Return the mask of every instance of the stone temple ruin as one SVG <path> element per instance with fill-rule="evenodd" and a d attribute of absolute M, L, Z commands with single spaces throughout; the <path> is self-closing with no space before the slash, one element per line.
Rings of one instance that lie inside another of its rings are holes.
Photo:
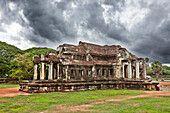
<path fill-rule="evenodd" d="M 34 57 L 33 61 L 34 63 L 34 80 L 27 83 L 20 83 L 20 91 L 35 92 L 42 92 L 65 91 L 82 91 L 87 90 L 108 89 L 125 89 L 123 88 L 132 89 L 150 89 L 159 83 L 145 82 L 146 74 L 146 64 L 143 58 L 138 58 L 134 55 L 125 49 L 118 45 L 107 46 L 103 46 L 82 42 L 80 40 L 79 45 L 64 44 L 57 47 L 57 52 L 51 52 L 47 54 L 41 55 L 38 57 Z"/>

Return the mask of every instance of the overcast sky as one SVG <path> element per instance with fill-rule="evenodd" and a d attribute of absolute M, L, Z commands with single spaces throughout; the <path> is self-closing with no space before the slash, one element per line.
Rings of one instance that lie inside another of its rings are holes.
<path fill-rule="evenodd" d="M 170 0 L 0 0 L 0 41 L 6 42 L 10 44 L 14 45 L 22 49 L 26 49 L 32 47 L 46 47 L 55 48 L 59 45 L 64 43 L 77 44 L 81 41 L 104 45 L 120 45 L 126 48 L 131 52 L 137 56 L 146 58 L 147 57 L 152 61 L 158 60 L 164 63 L 170 63 Z"/>

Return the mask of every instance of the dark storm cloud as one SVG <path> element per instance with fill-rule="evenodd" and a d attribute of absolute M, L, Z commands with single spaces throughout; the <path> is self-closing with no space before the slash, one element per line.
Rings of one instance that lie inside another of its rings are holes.
<path fill-rule="evenodd" d="M 136 39 L 137 40 L 141 40 L 133 46 L 135 47 L 133 50 L 140 54 L 142 54 L 142 56 L 149 57 L 151 60 L 152 61 L 158 60 L 162 62 L 166 63 L 170 62 L 170 22 L 170 17 L 169 13 L 170 9 L 169 5 L 170 3 L 169 1 L 163 1 L 165 2 L 161 4 L 157 2 L 153 3 L 155 4 L 148 5 L 148 7 L 150 11 L 148 15 L 145 18 L 143 22 L 141 25 L 133 29 L 136 29 L 134 33 L 133 34 Z M 147 6 L 145 3 L 145 7 Z"/>
<path fill-rule="evenodd" d="M 89 28 L 94 29 L 99 32 L 104 34 L 107 37 L 112 38 L 116 40 L 121 41 L 123 42 L 128 41 L 126 36 L 121 35 L 126 32 L 127 32 L 125 27 L 120 24 L 121 23 L 115 23 L 113 20 L 112 23 L 106 24 L 103 16 L 104 8 L 98 3 L 96 2 L 92 4 L 88 4 L 85 9 L 88 11 L 89 16 L 87 20 L 87 26 L 88 24 Z M 121 8 L 117 6 L 116 6 L 115 2 L 111 2 L 110 6 L 118 7 L 115 9 L 119 10 Z M 110 3 L 108 0 L 106 3 Z M 116 26 L 119 26 L 119 28 L 116 28 Z M 118 1 L 117 3 L 119 3 Z"/>
<path fill-rule="evenodd" d="M 60 39 L 64 37 L 67 38 L 74 38 L 76 34 L 76 33 L 73 28 L 73 24 L 71 25 L 64 21 L 63 12 L 66 6 L 64 5 L 69 5 L 69 3 L 63 3 L 63 5 L 60 4 L 56 6 L 52 5 L 51 2 L 44 0 L 36 0 L 38 1 L 32 0 L 28 0 L 30 1 L 26 1 L 24 5 L 24 14 L 29 21 L 30 22 L 30 26 L 34 29 L 34 34 L 43 38 L 47 39 L 51 41 L 60 41 Z M 32 38 L 34 39 L 29 39 L 33 41 L 36 39 Z M 63 6 L 64 8 L 62 9 L 61 7 Z"/>
<path fill-rule="evenodd" d="M 0 12 L 2 16 L 0 19 L 1 22 L 0 27 L 0 32 L 5 32 L 1 24 L 3 23 L 9 25 L 14 22 L 19 23 L 23 28 L 20 35 L 25 38 L 25 40 L 40 46 L 49 46 L 49 44 L 59 44 L 67 42 L 74 43 L 74 45 L 79 38 L 92 43 L 109 44 L 116 44 L 118 43 L 127 48 L 138 56 L 141 57 L 149 57 L 151 61 L 158 60 L 162 62 L 170 62 L 170 13 L 170 4 L 169 0 L 161 0 L 163 1 L 155 0 L 149 0 L 151 1 L 143 0 L 139 0 L 133 1 L 129 0 L 59 0 L 61 1 L 53 0 L 0 0 Z M 147 9 L 147 13 L 138 21 L 136 17 L 143 9 Z M 15 8 L 10 10 L 9 4 L 10 2 L 15 3 Z M 126 11 L 128 7 L 133 8 L 129 11 Z M 130 13 L 135 14 L 130 18 Z M 132 13 L 137 10 L 140 11 L 136 13 Z M 19 40 L 20 38 L 11 38 Z M 134 17 L 134 20 L 130 20 Z M 130 1 L 130 4 L 127 3 Z M 131 28 L 128 26 L 132 26 Z"/>
<path fill-rule="evenodd" d="M 104 10 L 102 6 L 103 2 L 93 1 L 84 2 L 83 6 L 79 0 L 74 0 L 74 2 L 71 0 L 64 0 L 60 2 L 54 2 L 52 5 L 50 1 L 42 0 L 44 1 L 36 0 L 28 0 L 30 1 L 25 1 L 23 5 L 24 5 L 23 10 L 24 8 L 24 14 L 29 21 L 30 22 L 30 26 L 34 29 L 34 34 L 48 40 L 53 41 L 61 41 L 61 39 L 72 39 L 76 38 L 77 34 L 77 28 L 75 28 L 75 24 L 79 24 L 81 26 L 79 22 L 83 22 L 88 26 L 84 27 L 87 29 L 94 30 L 97 32 L 101 33 L 105 36 L 121 41 L 127 41 L 126 36 L 122 36 L 121 34 L 123 34 L 125 28 L 124 28 L 120 25 L 118 26 L 121 26 L 118 30 L 115 26 L 117 25 L 114 22 L 109 25 L 105 23 L 103 15 Z M 118 4 L 122 4 L 123 2 L 122 1 L 116 2 L 118 3 L 114 2 L 104 1 L 104 5 L 110 3 L 111 6 L 113 6 L 118 10 L 119 10 L 121 5 L 118 6 Z M 68 21 L 67 21 L 63 18 L 65 18 L 63 14 L 65 12 L 70 12 L 68 11 L 72 12 Z M 74 3 L 78 5 L 76 6 L 78 11 L 74 12 L 72 6 L 71 8 L 73 2 Z M 33 37 L 29 36 L 29 40 L 38 42 L 36 41 L 39 41 Z M 82 21 L 80 16 L 82 12 L 80 11 L 83 11 L 83 15 L 84 19 Z"/>

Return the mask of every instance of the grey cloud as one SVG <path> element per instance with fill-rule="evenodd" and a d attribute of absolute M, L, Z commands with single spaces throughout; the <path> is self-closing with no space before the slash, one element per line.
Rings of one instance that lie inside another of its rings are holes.
<path fill-rule="evenodd" d="M 161 4 L 155 3 L 148 6 L 150 10 L 149 14 L 146 16 L 143 22 L 141 25 L 133 29 L 136 29 L 134 33 L 133 34 L 136 40 L 141 40 L 133 46 L 135 47 L 133 50 L 138 53 L 143 54 L 143 56 L 145 56 L 149 57 L 151 61 L 159 60 L 160 61 L 166 63 L 170 62 L 170 40 L 170 20 L 168 19 L 170 7 L 166 4 L 169 4 L 170 2 L 168 1 L 167 0 L 165 4 Z"/>
<path fill-rule="evenodd" d="M 43 38 L 48 39 L 52 41 L 60 41 L 61 38 L 66 37 L 71 37 L 75 36 L 76 32 L 73 31 L 73 29 L 71 29 L 71 26 L 67 26 L 67 22 L 64 21 L 63 16 L 63 10 L 61 10 L 56 7 L 52 6 L 53 5 L 49 2 L 45 0 L 43 2 L 41 1 L 36 1 L 32 0 L 34 1 L 27 1 L 25 6 L 24 9 L 24 13 L 28 20 L 29 20 L 30 24 L 31 27 L 34 28 L 35 34 L 40 36 Z"/>
<path fill-rule="evenodd" d="M 107 13 L 108 13 L 108 17 L 115 15 L 122 12 L 126 9 L 126 0 L 66 0 L 62 0 L 59 2 L 52 0 L 0 0 L 0 8 L 3 13 L 3 17 L 0 22 L 2 23 L 10 24 L 12 22 L 16 22 L 20 23 L 25 30 L 21 32 L 21 36 L 33 43 L 37 45 L 44 46 L 42 45 L 48 46 L 48 44 L 57 43 L 66 43 L 61 41 L 69 40 L 66 42 L 76 43 L 78 42 L 72 42 L 80 37 L 84 40 L 90 41 L 94 44 L 93 40 L 94 39 L 90 40 L 88 32 L 90 32 L 98 37 L 95 41 L 98 40 L 111 44 L 110 40 L 112 40 L 113 44 L 117 44 L 113 41 L 119 42 L 125 47 L 139 56 L 144 57 L 149 57 L 151 61 L 158 60 L 162 62 L 170 62 L 170 50 L 169 52 L 170 44 L 170 19 L 169 15 L 170 7 L 169 8 L 170 3 L 168 0 L 158 1 L 160 0 L 153 1 L 150 5 L 148 1 L 140 0 L 136 1 L 140 4 L 140 8 L 147 8 L 148 12 L 142 20 L 137 24 L 129 31 L 127 28 L 128 24 L 122 24 L 118 17 L 116 21 L 111 19 L 108 24 L 104 21 L 106 17 L 103 14 L 105 10 L 102 5 L 111 6 Z M 8 6 L 8 2 L 14 2 L 17 7 L 14 11 L 11 11 Z M 23 19 L 18 13 L 23 9 L 23 13 L 29 23 L 26 23 Z M 135 7 L 135 1 L 131 4 Z M 3 31 L 3 27 L 0 27 L 0 30 Z M 74 3 L 75 7 L 72 6 Z M 79 32 L 81 28 L 81 32 Z"/>
<path fill-rule="evenodd" d="M 75 28 L 75 24 L 82 25 L 81 23 L 84 23 L 88 26 L 83 26 L 85 30 L 89 29 L 90 30 L 96 30 L 96 32 L 99 32 L 108 37 L 121 41 L 127 41 L 126 37 L 121 36 L 122 33 L 124 29 L 120 24 L 121 28 L 122 29 L 119 29 L 115 28 L 116 24 L 112 22 L 112 26 L 107 25 L 104 20 L 103 14 L 104 10 L 102 6 L 102 1 L 90 1 L 86 2 L 83 4 L 79 1 L 74 0 L 74 3 L 76 3 L 78 8 L 77 7 L 77 11 L 73 11 L 71 5 L 73 1 L 69 0 L 62 1 L 58 3 L 58 2 L 53 5 L 48 1 L 38 1 L 32 0 L 34 1 L 26 1 L 24 7 L 24 13 L 28 20 L 29 20 L 30 24 L 31 27 L 34 28 L 35 34 L 38 35 L 43 38 L 46 39 L 53 41 L 61 41 L 61 37 L 62 39 L 64 38 L 73 39 L 77 37 L 77 28 Z M 64 20 L 64 16 L 63 14 L 64 10 L 65 12 L 69 11 L 73 13 L 70 14 L 70 20 L 68 21 Z M 121 6 L 117 6 L 116 2 L 115 2 L 110 5 L 114 5 L 114 7 L 119 7 Z M 36 40 L 31 37 L 30 40 Z M 105 1 L 104 1 L 106 3 L 110 3 Z M 82 12 L 83 10 L 83 14 L 81 14 Z M 83 16 L 83 18 L 81 17 L 79 16 Z"/>

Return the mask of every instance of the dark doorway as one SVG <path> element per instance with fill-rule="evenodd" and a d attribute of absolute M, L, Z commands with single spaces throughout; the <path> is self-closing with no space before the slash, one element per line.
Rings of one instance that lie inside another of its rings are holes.
<path fill-rule="evenodd" d="M 124 68 L 124 77 L 127 78 L 128 78 L 128 65 L 125 65 Z"/>
<path fill-rule="evenodd" d="M 49 66 L 45 66 L 45 80 L 48 80 L 49 70 Z"/>
<path fill-rule="evenodd" d="M 38 67 L 37 74 L 37 80 L 40 80 L 40 69 L 41 71 L 40 67 L 41 69 L 40 64 L 38 64 L 38 65 L 37 69 Z"/>

